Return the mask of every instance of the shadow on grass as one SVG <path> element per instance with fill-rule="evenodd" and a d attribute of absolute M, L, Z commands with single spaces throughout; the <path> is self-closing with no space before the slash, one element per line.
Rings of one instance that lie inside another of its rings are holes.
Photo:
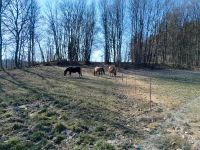
<path fill-rule="evenodd" d="M 80 77 L 76 75 L 72 74 L 72 76 L 66 75 L 68 76 L 64 76 L 63 72 L 54 72 L 54 74 L 51 73 L 47 70 L 41 69 L 42 73 L 41 74 L 39 73 L 34 72 L 29 70 L 30 69 L 24 69 L 23 71 L 28 73 L 32 75 L 38 76 L 39 77 L 43 80 L 52 79 L 57 81 L 61 81 L 62 82 L 67 80 L 65 79 L 76 80 L 89 80 L 87 81 L 92 80 L 84 76 Z"/>
<path fill-rule="evenodd" d="M 19 87 L 29 91 L 29 95 L 34 94 L 32 95 L 36 95 L 36 97 L 40 98 L 41 96 L 41 95 L 47 98 L 49 99 L 47 100 L 54 100 L 54 97 L 49 94 L 48 95 L 48 91 L 46 91 L 40 88 L 36 87 L 33 86 L 22 81 L 21 81 L 11 74 L 9 72 L 5 71 L 5 72 L 11 79 L 6 78 L 8 77 L 3 77 L 1 78 Z"/>
<path fill-rule="evenodd" d="M 0 83 L 0 93 L 4 93 L 5 91 L 3 88 L 3 87 Z"/>
<path fill-rule="evenodd" d="M 89 126 L 90 126 L 95 122 L 99 123 L 100 124 L 106 124 L 114 128 L 122 131 L 126 134 L 131 134 L 138 135 L 138 134 L 135 130 L 131 128 L 126 126 L 127 125 L 126 120 L 128 118 L 124 118 L 120 113 L 116 111 L 112 111 L 107 108 L 98 105 L 98 103 L 96 104 L 92 104 L 91 101 L 84 101 L 84 97 L 82 97 L 82 98 L 71 101 L 70 99 L 65 99 L 65 100 L 69 101 L 67 105 L 63 105 L 59 108 L 57 109 L 62 109 L 67 108 L 67 109 L 70 113 L 74 112 L 76 113 L 72 116 L 74 119 L 83 120 L 87 122 L 90 122 Z M 25 82 L 20 80 L 10 73 L 5 71 L 5 72 L 9 78 L 10 77 L 12 79 L 8 79 L 7 77 L 3 77 L 3 79 L 21 88 L 23 88 L 29 91 L 30 95 L 32 94 L 39 98 L 41 97 L 41 95 L 48 100 L 52 101 L 53 103 L 61 101 L 63 99 L 59 99 L 59 96 L 55 94 L 50 94 L 49 91 L 37 87 L 33 85 L 31 85 Z M 95 84 L 102 84 L 101 81 L 95 81 L 91 79 L 86 78 L 83 80 L 79 80 L 82 82 L 78 82 L 72 81 L 74 80 L 70 78 L 70 83 L 80 87 L 80 85 L 82 89 L 86 87 L 85 83 L 85 79 L 90 81 L 90 83 L 86 83 L 88 84 L 88 89 L 92 89 L 97 91 L 101 91 L 105 92 L 106 89 L 101 89 L 104 87 L 99 87 L 94 89 L 94 87 L 90 86 L 91 82 Z M 46 80 L 45 76 L 36 73 L 31 71 L 24 71 L 27 72 L 31 74 L 36 75 L 44 80 Z M 55 80 L 59 80 L 63 81 L 65 79 L 60 79 L 58 76 L 54 78 L 54 76 L 47 76 Z M 77 79 L 74 78 L 76 81 Z M 101 85 L 104 86 L 106 85 Z"/>
<path fill-rule="evenodd" d="M 138 130 L 128 127 L 127 128 L 127 123 L 126 119 L 128 118 L 124 118 L 120 113 L 116 111 L 112 111 L 107 108 L 104 108 L 100 106 L 97 104 L 95 105 L 90 103 L 90 104 L 85 107 L 80 104 L 81 105 L 76 105 L 76 108 L 69 108 L 76 112 L 74 116 L 72 117 L 89 122 L 95 123 L 97 124 L 106 125 L 115 129 L 122 131 L 124 134 L 129 135 L 133 135 L 136 137 L 140 136 L 140 134 L 136 131 Z M 113 132 L 115 132 L 114 130 Z"/>
<path fill-rule="evenodd" d="M 165 82 L 171 82 L 185 84 L 200 85 L 200 77 L 199 79 L 197 78 L 186 77 L 172 76 L 159 76 L 155 79 L 158 79 Z"/>

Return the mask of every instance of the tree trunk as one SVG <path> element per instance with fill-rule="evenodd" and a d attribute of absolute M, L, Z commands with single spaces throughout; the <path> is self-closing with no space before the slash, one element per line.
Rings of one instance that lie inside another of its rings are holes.
<path fill-rule="evenodd" d="M 2 43 L 2 0 L 0 0 L 0 68 L 3 68 L 3 64 L 2 55 L 2 46 L 3 48 Z"/>
<path fill-rule="evenodd" d="M 16 43 L 15 56 L 15 67 L 18 68 L 19 68 L 18 60 L 19 46 L 19 35 L 15 35 L 17 36 L 16 39 Z"/>
<path fill-rule="evenodd" d="M 43 63 L 45 63 L 45 59 L 44 54 L 42 50 L 42 48 L 38 39 L 36 39 L 37 42 L 39 47 L 42 59 Z"/>

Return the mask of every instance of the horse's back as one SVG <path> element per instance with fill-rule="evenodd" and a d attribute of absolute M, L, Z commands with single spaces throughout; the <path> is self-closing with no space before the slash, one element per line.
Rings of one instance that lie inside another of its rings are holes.
<path fill-rule="evenodd" d="M 79 70 L 81 70 L 81 67 L 74 67 L 74 69 Z"/>
<path fill-rule="evenodd" d="M 77 72 L 81 72 L 81 67 L 69 67 L 65 70 L 67 70 L 74 73 Z"/>

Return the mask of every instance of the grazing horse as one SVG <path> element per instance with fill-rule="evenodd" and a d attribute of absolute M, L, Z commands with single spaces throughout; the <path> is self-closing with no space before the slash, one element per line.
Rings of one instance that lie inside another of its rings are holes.
<path fill-rule="evenodd" d="M 105 76 L 105 72 L 103 67 L 95 67 L 94 70 L 94 76 L 97 75 L 98 72 L 98 75 L 103 75 L 104 74 Z"/>
<path fill-rule="evenodd" d="M 108 71 L 110 76 L 113 76 L 113 74 L 115 78 L 117 73 L 116 72 L 116 68 L 113 66 L 109 66 Z"/>
<path fill-rule="evenodd" d="M 71 76 L 71 73 L 75 73 L 78 72 L 79 73 L 79 77 L 83 75 L 82 74 L 81 67 L 70 67 L 66 68 L 64 72 L 64 75 L 65 77 L 68 71 L 70 76 Z"/>

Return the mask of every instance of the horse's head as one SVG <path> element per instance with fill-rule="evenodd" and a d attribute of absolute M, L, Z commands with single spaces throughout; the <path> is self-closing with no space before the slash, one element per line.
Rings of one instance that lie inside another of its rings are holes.
<path fill-rule="evenodd" d="M 68 69 L 69 68 L 65 69 L 64 74 L 64 76 L 66 76 Z"/>
<path fill-rule="evenodd" d="M 108 71 L 111 73 L 113 73 L 115 69 L 113 66 L 109 66 Z"/>

